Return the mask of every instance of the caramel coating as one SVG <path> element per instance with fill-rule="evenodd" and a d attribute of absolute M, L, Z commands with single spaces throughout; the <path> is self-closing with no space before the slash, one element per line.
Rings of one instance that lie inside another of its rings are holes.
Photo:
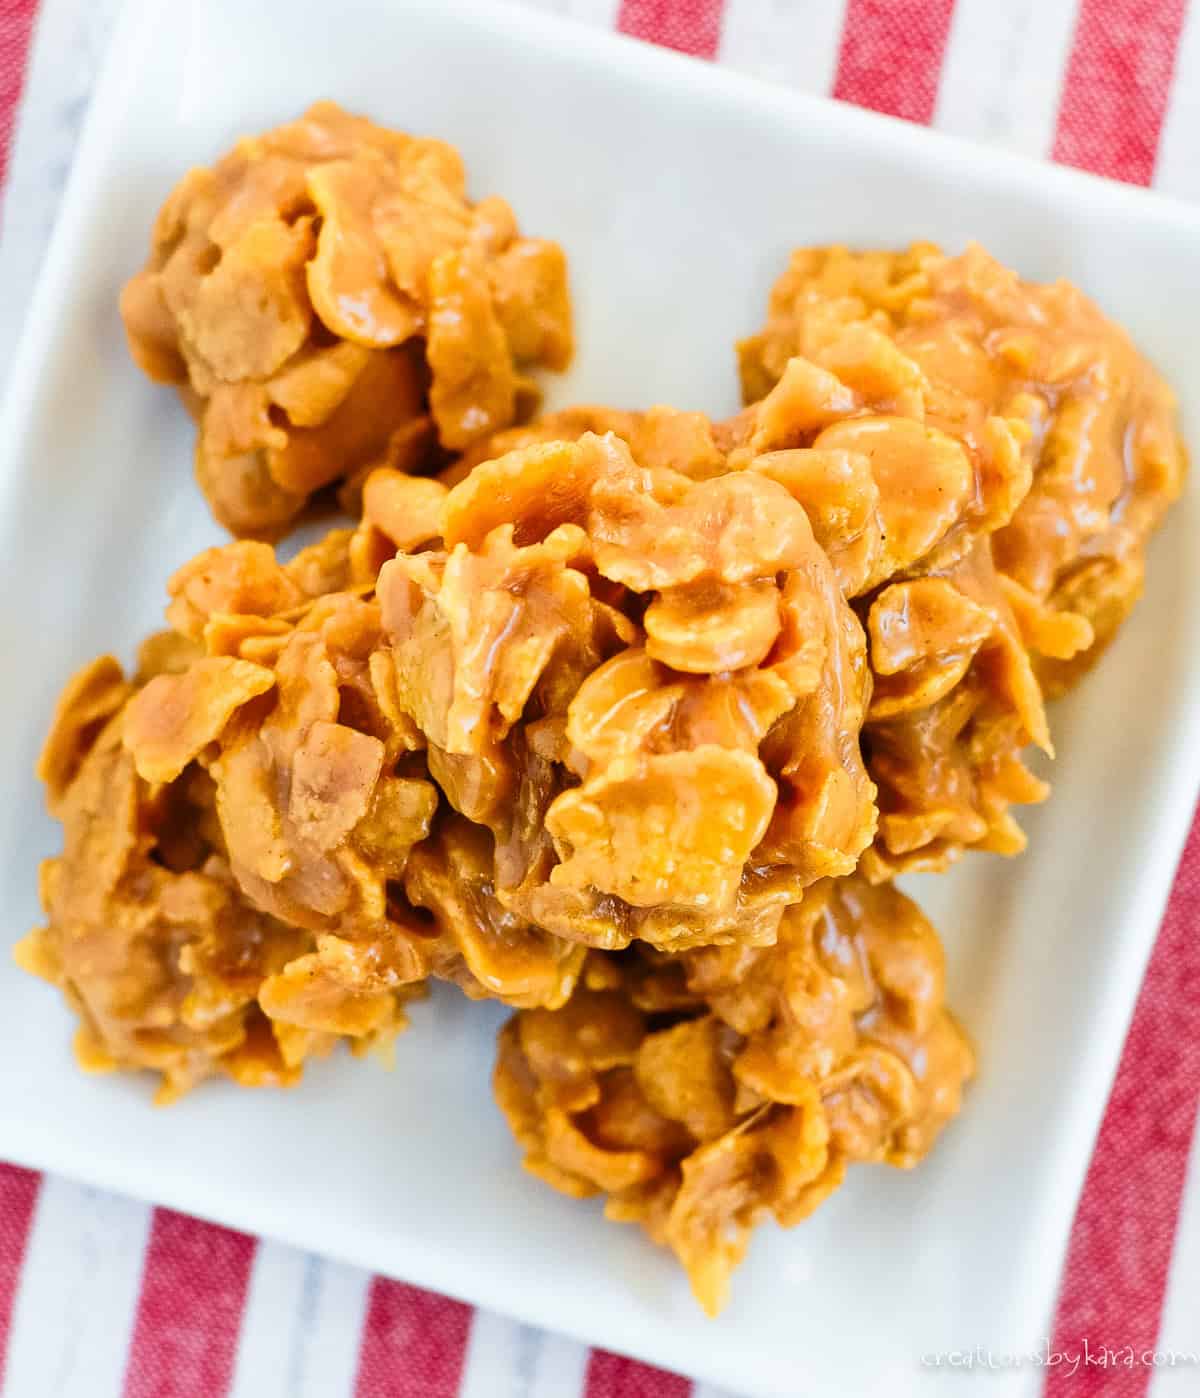
<path fill-rule="evenodd" d="M 366 480 L 360 526 L 334 532 L 283 565 L 268 544 L 248 540 L 203 552 L 169 580 L 168 631 L 146 643 L 149 662 L 131 687 L 107 660 L 75 680 L 63 703 L 86 716 L 107 705 L 116 716 L 106 749 L 145 798 L 203 788 L 208 844 L 237 903 L 300 939 L 247 993 L 267 1022 L 358 1037 L 388 1022 L 398 995 L 433 975 L 518 1007 L 559 1007 L 570 998 L 589 947 L 620 948 L 637 939 L 662 948 L 772 942 L 784 911 L 813 881 L 852 870 L 875 828 L 874 792 L 855 741 L 869 698 L 864 636 L 802 509 L 778 483 L 750 470 L 712 473 L 720 458 L 703 419 L 658 411 L 633 435 L 655 466 L 642 465 L 615 434 L 533 444 L 481 465 L 455 488 L 383 468 Z M 120 839 L 120 814 L 105 804 L 63 807 L 67 838 Z M 57 789 L 86 719 L 55 727 L 43 772 Z M 52 934 L 76 914 L 55 898 L 47 902 Z M 113 963 L 94 962 L 95 994 L 102 997 Z M 138 1061 L 114 1041 L 114 1060 Z"/>
<path fill-rule="evenodd" d="M 162 1074 L 159 1101 L 170 1101 L 205 1077 L 222 1073 L 245 1085 L 294 1083 L 305 1059 L 345 1037 L 356 1050 L 386 1045 L 405 1022 L 403 1008 L 433 973 L 455 981 L 472 995 L 503 994 L 515 1005 L 561 1003 L 584 953 L 520 925 L 486 896 L 482 852 L 449 821 L 434 828 L 439 797 L 425 770 L 421 735 L 396 705 L 391 670 L 382 660 L 374 578 L 397 517 L 406 542 L 418 533 L 431 482 L 384 473 L 367 496 L 368 511 L 357 532 L 338 530 L 282 566 L 268 545 L 250 540 L 206 551 L 170 580 L 169 630 L 147 638 L 132 681 L 110 656 L 89 663 L 65 688 L 39 764 L 50 806 L 64 826 L 64 853 L 42 865 L 41 896 L 47 920 L 17 947 L 18 963 L 60 987 L 80 1019 L 76 1055 L 88 1069 L 145 1068 Z"/>
<path fill-rule="evenodd" d="M 745 401 L 758 401 L 785 373 L 797 353 L 822 363 L 844 336 L 869 330 L 887 337 L 926 380 L 927 421 L 971 448 L 977 438 L 980 413 L 996 414 L 1012 423 L 1031 484 L 1007 515 L 994 523 L 994 560 L 1044 688 L 1052 697 L 1071 687 L 1102 653 L 1143 590 L 1146 544 L 1182 488 L 1188 460 L 1178 429 L 1174 395 L 1125 334 L 1076 288 L 1063 280 L 1043 286 L 1023 281 L 977 246 L 950 258 L 932 244 L 915 244 L 905 252 L 851 252 L 841 247 L 798 249 L 771 294 L 764 330 L 738 345 Z"/>
<path fill-rule="evenodd" d="M 766 759 L 794 769 L 797 787 L 818 785 L 829 822 L 849 824 L 859 806 L 850 758 L 837 753 L 860 742 L 869 777 L 878 789 L 878 829 L 861 867 L 876 882 L 913 869 L 942 869 L 971 847 L 1013 854 L 1025 843 L 1010 806 L 1043 799 L 1049 788 L 1025 767 L 1021 751 L 1031 743 L 1052 748 L 1040 689 L 1027 647 L 1030 606 L 993 567 L 990 538 L 1028 491 L 1030 475 L 1020 447 L 1025 424 L 968 406 L 973 433 L 962 441 L 930 422 L 932 392 L 918 367 L 875 327 L 851 324 L 823 355 L 824 364 L 795 355 L 764 399 L 728 422 L 713 425 L 701 415 L 658 408 L 639 415 L 592 407 L 559 413 L 497 437 L 476 450 L 485 456 L 509 448 L 540 447 L 547 496 L 570 488 L 555 474 L 565 440 L 610 423 L 643 463 L 683 460 L 708 491 L 733 490 L 736 477 L 769 481 L 802 507 L 839 591 L 850 600 L 870 639 L 871 691 L 862 733 L 833 708 L 811 703 L 767 724 L 761 748 Z M 648 654 L 681 672 L 706 666 L 738 674 L 764 654 L 774 632 L 773 590 L 740 580 L 685 597 L 668 586 L 642 616 Z M 1041 609 L 1033 621 L 1061 654 L 1091 638 L 1086 621 Z M 490 495 L 510 507 L 492 465 L 476 463 L 458 490 L 463 500 Z M 638 541 L 638 547 L 666 547 L 656 520 Z M 805 863 L 787 844 L 773 846 L 787 863 Z"/>
<path fill-rule="evenodd" d="M 196 476 L 217 518 L 236 535 L 274 537 L 294 518 L 312 493 L 385 457 L 410 467 L 432 461 L 436 445 L 456 451 L 512 423 L 537 400 L 523 371 L 533 366 L 565 369 L 573 350 L 565 257 L 556 243 L 519 237 L 512 209 L 497 197 L 469 203 L 461 157 L 446 143 L 389 131 L 322 101 L 294 122 L 242 140 L 213 167 L 191 170 L 169 196 L 155 223 L 149 261 L 124 289 L 120 304 L 133 357 L 150 378 L 178 385 L 197 418 Z"/>
<path fill-rule="evenodd" d="M 323 1023 L 341 994 L 385 996 L 435 975 L 453 981 L 472 996 L 494 995 L 515 1005 L 563 1003 L 573 987 L 583 953 L 528 923 L 498 901 L 492 890 L 493 841 L 490 832 L 441 810 L 441 794 L 431 778 L 425 736 L 403 704 L 374 586 L 381 562 L 403 543 L 418 549 L 438 530 L 436 506 L 447 493 L 438 483 L 384 469 L 372 476 L 364 492 L 364 518 L 355 532 L 337 531 L 284 566 L 267 544 L 247 541 L 207 551 L 171 579 L 168 620 L 193 651 L 175 673 L 153 679 L 131 699 L 123 739 L 140 773 L 152 780 L 198 767 L 209 775 L 232 878 L 253 907 L 313 934 L 313 952 L 263 986 L 259 999 L 267 1016 Z M 205 723 L 196 714 L 210 674 L 221 665 L 225 686 Z"/>
<path fill-rule="evenodd" d="M 806 1217 L 840 1184 L 849 1162 L 882 1161 L 908 1169 L 922 1159 L 959 1108 L 963 1086 L 975 1071 L 971 1047 L 943 1003 L 943 952 L 936 935 L 914 904 L 890 886 L 874 887 L 854 875 L 815 884 L 783 917 L 777 941 L 770 947 L 708 947 L 665 958 L 640 946 L 618 954 L 591 953 L 581 988 L 563 1010 L 518 1012 L 501 1033 L 493 1084 L 496 1097 L 523 1152 L 525 1167 L 565 1193 L 581 1197 L 604 1192 L 609 1218 L 640 1223 L 654 1241 L 672 1248 L 687 1272 L 696 1298 L 711 1315 L 720 1311 L 754 1225 L 771 1215 L 786 1228 Z"/>
<path fill-rule="evenodd" d="M 669 950 L 706 943 L 769 939 L 783 908 L 808 882 L 852 870 L 875 827 L 874 794 L 855 742 L 868 696 L 864 638 L 800 505 L 765 475 L 726 469 L 704 419 L 659 409 L 625 439 L 585 431 L 576 441 L 534 441 L 478 466 L 447 494 L 442 517 L 443 550 L 394 558 L 381 572 L 378 588 L 400 704 L 427 739 L 429 770 L 455 810 L 492 830 L 497 845 L 496 895 L 507 907 L 567 941 L 612 949 L 639 939 Z"/>
<path fill-rule="evenodd" d="M 774 290 L 765 330 L 739 347 L 747 409 L 725 424 L 663 407 L 636 413 L 589 405 L 526 422 L 536 400 L 520 366 L 564 367 L 572 349 L 563 257 L 554 245 L 519 238 L 507 204 L 466 201 L 457 153 L 319 106 L 184 179 L 160 214 L 150 262 L 121 301 L 134 355 L 150 376 L 178 384 L 200 420 L 196 470 L 217 515 L 236 533 L 271 536 L 332 481 L 362 518 L 287 561 L 250 538 L 194 558 L 169 580 L 168 630 L 146 640 L 132 680 L 104 656 L 65 689 L 39 769 L 64 830 L 64 854 L 42 866 L 46 923 L 18 946 L 20 964 L 60 986 L 81 1020 L 76 1049 L 84 1066 L 156 1069 L 167 1101 L 213 1073 L 247 1084 L 295 1082 L 306 1059 L 345 1039 L 355 1051 L 389 1044 L 430 976 L 518 1010 L 500 1036 L 494 1091 L 532 1171 L 569 1195 L 607 1194 L 606 1211 L 676 1252 L 704 1309 L 718 1311 L 757 1222 L 798 1223 L 838 1186 L 854 1160 L 915 1166 L 959 1108 L 974 1054 L 944 1003 L 943 951 L 932 927 L 889 881 L 905 869 L 942 869 L 969 847 L 1014 854 L 1025 842 L 1010 807 L 1047 794 L 1022 761 L 1029 744 L 1051 751 L 1043 699 L 1074 684 L 1108 642 L 1140 592 L 1146 542 L 1180 488 L 1186 464 L 1169 392 L 1125 337 L 1072 287 L 1025 285 L 976 247 L 952 260 L 927 244 L 899 254 L 802 249 Z"/>
<path fill-rule="evenodd" d="M 880 832 L 862 867 L 876 880 L 910 869 L 942 869 L 967 846 L 1015 854 L 1026 842 L 1009 806 L 1043 799 L 1049 789 L 1025 767 L 1020 750 L 1031 741 L 1050 752 L 1041 696 L 1062 694 L 1096 661 L 1141 593 L 1147 541 L 1181 488 L 1187 465 L 1172 394 L 1124 333 L 1069 283 L 1041 286 L 1023 282 L 975 245 L 954 259 L 926 243 L 902 253 L 852 253 L 840 247 L 799 249 L 772 292 L 766 327 L 739 345 L 744 397 L 766 404 L 794 383 L 803 394 L 830 372 L 859 391 L 858 404 L 843 395 L 834 425 L 821 431 L 812 446 L 864 452 L 881 497 L 876 523 L 863 508 L 862 471 L 833 457 L 788 471 L 868 628 L 876 690 L 863 738 L 869 769 L 879 788 Z M 938 437 L 940 472 L 901 450 L 881 474 L 879 448 L 892 433 L 860 399 L 865 385 L 876 398 L 884 386 L 878 365 L 891 365 L 892 400 Z M 898 511 L 885 507 L 890 485 L 898 496 L 904 546 L 880 545 L 877 534 L 892 534 Z M 952 448 L 973 465 L 970 477 L 951 467 Z"/>
<path fill-rule="evenodd" d="M 327 1053 L 341 1034 L 359 1050 L 385 1047 L 406 1023 L 403 1006 L 421 987 L 410 987 L 380 996 L 341 991 L 319 1017 L 282 1013 L 270 1019 L 260 998 L 264 986 L 285 979 L 312 956 L 314 935 L 253 907 L 235 883 L 217 816 L 213 781 L 197 763 L 151 782 L 140 777 L 125 745 L 133 696 L 158 681 L 157 664 L 171 658 L 171 646 L 151 646 L 144 653 L 146 668 L 134 684 L 126 681 L 115 659 L 102 657 L 80 671 L 63 694 L 39 764 L 54 814 L 64 823 L 64 852 L 41 866 L 40 893 L 48 924 L 33 931 L 14 949 L 18 965 L 60 987 L 80 1021 L 74 1044 L 80 1065 L 92 1072 L 142 1068 L 161 1075 L 157 1101 L 168 1103 L 209 1075 L 221 1074 L 244 1086 L 293 1084 L 306 1059 Z"/>

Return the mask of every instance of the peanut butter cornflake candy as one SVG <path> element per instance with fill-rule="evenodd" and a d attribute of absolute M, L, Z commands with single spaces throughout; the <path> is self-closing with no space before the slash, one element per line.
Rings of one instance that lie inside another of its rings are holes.
<path fill-rule="evenodd" d="M 40 887 L 46 922 L 17 946 L 17 961 L 59 987 L 79 1018 L 77 1057 L 88 1070 L 147 1069 L 161 1074 L 160 1101 L 170 1101 L 206 1077 L 220 1074 L 244 1085 L 293 1083 L 305 1062 L 345 1037 L 355 1051 L 385 1050 L 405 1022 L 404 1005 L 422 992 L 429 966 L 406 945 L 378 946 L 390 880 L 402 876 L 410 847 L 429 833 L 438 797 L 417 760 L 411 775 L 404 766 L 420 737 L 400 713 L 379 704 L 369 670 L 379 627 L 361 562 L 380 549 L 381 520 L 370 512 L 358 532 L 336 531 L 283 566 L 267 545 L 249 541 L 206 551 L 169 581 L 171 630 L 147 638 L 131 679 L 110 656 L 86 665 L 64 690 L 39 763 L 51 810 L 63 824 L 63 854 L 42 864 Z M 423 482 L 400 478 L 377 497 L 386 520 L 402 509 L 399 496 L 410 486 L 419 506 Z M 325 935 L 341 909 L 354 907 L 364 935 L 352 943 Z"/>
<path fill-rule="evenodd" d="M 155 221 L 148 265 L 124 287 L 121 305 L 133 357 L 151 378 L 177 385 L 198 420 L 195 472 L 216 517 L 235 534 L 270 537 L 282 531 L 316 490 L 343 479 L 354 496 L 365 467 L 382 459 L 409 469 L 430 460 L 438 446 L 455 452 L 527 415 L 538 395 L 526 372 L 536 366 L 562 370 L 572 357 L 572 333 L 565 258 L 558 244 L 519 236 L 513 211 L 498 197 L 469 202 L 459 153 L 442 142 L 393 132 L 322 101 L 297 121 L 240 141 L 216 166 L 191 170 L 171 193 Z"/>
<path fill-rule="evenodd" d="M 642 457 L 645 432 L 532 442 L 476 467 L 445 499 L 442 550 L 398 556 L 382 568 L 378 588 L 399 701 L 426 738 L 429 770 L 454 809 L 490 830 L 496 843 L 496 897 L 514 913 L 572 943 L 613 949 L 638 939 L 669 950 L 712 942 L 769 941 L 784 906 L 817 878 L 851 871 L 874 829 L 873 789 L 856 744 L 868 697 L 864 637 L 803 510 L 782 486 L 758 473 L 724 470 L 706 422 L 662 411 L 656 416 L 672 449 Z"/>
<path fill-rule="evenodd" d="M 797 579 L 787 583 L 781 611 L 775 583 L 765 577 L 712 575 L 703 586 L 677 586 L 657 562 L 613 580 L 655 591 L 641 618 L 647 656 L 680 674 L 702 672 L 754 677 L 757 704 L 765 705 L 760 752 L 772 772 L 786 770 L 791 789 L 810 792 L 825 831 L 852 829 L 858 817 L 857 752 L 878 789 L 879 821 L 874 843 L 862 854 L 864 872 L 879 881 L 907 869 L 941 869 L 970 847 L 1015 853 L 1025 840 L 1009 808 L 1045 797 L 1048 788 L 1023 765 L 1023 748 L 1050 745 L 1041 692 L 1027 644 L 1031 626 L 1062 650 L 1091 637 L 1087 621 L 1026 606 L 993 565 L 990 538 L 1023 499 L 1032 477 L 1023 453 L 1026 423 L 975 407 L 962 410 L 971 432 L 960 436 L 935 421 L 936 394 L 921 370 L 875 325 L 852 324 L 833 335 L 817 361 L 793 354 L 763 399 L 727 423 L 661 408 L 637 415 L 592 407 L 572 410 L 500 435 L 477 452 L 539 448 L 546 497 L 558 501 L 573 490 L 564 442 L 609 423 L 644 468 L 683 471 L 711 498 L 745 501 L 748 523 L 732 547 L 747 557 L 792 515 L 776 513 L 778 499 L 800 506 L 838 593 L 851 604 L 842 614 L 848 637 L 826 654 L 857 655 L 856 617 L 870 637 L 869 707 L 864 722 L 823 701 L 833 670 L 806 701 L 771 716 L 766 688 L 775 669 L 763 656 L 791 645 L 796 676 L 815 665 L 814 625 L 798 619 L 815 594 Z M 512 503 L 493 465 L 477 465 L 454 494 L 461 504 L 489 495 L 481 521 L 499 520 Z M 674 540 L 649 499 L 638 499 L 625 526 L 639 547 L 691 549 L 690 540 Z M 777 807 L 765 845 L 780 862 L 807 867 L 812 831 L 788 843 L 786 808 Z"/>
<path fill-rule="evenodd" d="M 1049 789 L 1026 769 L 1019 754 L 1028 742 L 1050 750 L 1039 690 L 1057 696 L 1077 682 L 1110 642 L 1142 590 L 1146 545 L 1182 486 L 1186 464 L 1172 393 L 1123 332 L 1072 285 L 1025 283 L 975 245 L 952 259 L 928 243 L 903 252 L 852 252 L 840 247 L 799 249 L 772 292 L 765 327 L 739 346 L 744 394 L 760 430 L 784 398 L 816 404 L 810 435 L 797 442 L 821 455 L 765 468 L 786 479 L 806 505 L 869 632 L 875 689 L 863 744 L 879 791 L 880 831 L 863 867 L 875 879 L 913 868 L 939 869 L 967 846 L 1013 853 L 1025 844 L 1009 806 L 1042 798 Z M 861 487 L 869 477 L 879 490 L 875 510 Z M 917 449 L 922 434 L 935 450 Z"/>
<path fill-rule="evenodd" d="M 696 1298 L 711 1315 L 720 1311 L 754 1226 L 770 1217 L 786 1228 L 805 1218 L 842 1183 L 848 1164 L 877 1161 L 908 1169 L 921 1161 L 960 1106 L 963 1086 L 975 1071 L 971 1046 L 944 1005 L 943 952 L 936 934 L 914 904 L 889 885 L 874 887 L 856 875 L 815 884 L 785 914 L 772 947 L 708 947 L 664 957 L 641 944 L 618 954 L 590 952 L 579 991 L 562 1011 L 523 1010 L 502 1030 L 493 1081 L 496 1098 L 522 1150 L 526 1168 L 561 1191 L 581 1198 L 603 1192 L 610 1219 L 639 1223 L 654 1241 L 672 1249 L 686 1270 Z"/>
<path fill-rule="evenodd" d="M 16 946 L 17 964 L 58 986 L 79 1018 L 75 1053 L 85 1070 L 143 1069 L 161 1076 L 157 1100 L 167 1103 L 209 1076 L 220 1075 L 246 1086 L 290 1084 L 299 1078 L 305 1059 L 326 1054 L 342 1034 L 360 1051 L 385 1048 L 405 1023 L 404 1007 L 421 986 L 355 987 L 346 978 L 325 996 L 319 1015 L 308 1010 L 322 983 L 307 979 L 301 995 L 269 1012 L 264 988 L 293 977 L 311 956 L 317 940 L 309 929 L 277 919 L 250 902 L 235 880 L 217 814 L 215 783 L 187 749 L 205 746 L 273 681 L 270 672 L 242 661 L 186 661 L 174 646 L 155 643 L 144 648 L 143 671 L 130 683 L 110 656 L 84 667 L 63 693 L 39 766 L 54 813 L 64 825 L 64 851 L 41 865 L 40 893 L 47 921 Z M 140 722 L 153 778 L 140 777 L 126 741 Z M 177 683 L 188 708 L 171 716 L 161 710 L 163 681 Z M 156 667 L 171 659 L 189 666 L 175 675 Z M 180 734 L 164 747 L 163 733 L 177 725 Z"/>
<path fill-rule="evenodd" d="M 795 355 L 833 369 L 850 337 L 878 334 L 924 377 L 927 424 L 958 440 L 972 456 L 980 452 L 980 428 L 990 415 L 1009 423 L 1029 482 L 1021 491 L 1019 474 L 1006 469 L 1008 508 L 989 514 L 997 572 L 1046 691 L 1054 696 L 1071 687 L 1102 652 L 1142 592 L 1147 543 L 1182 488 L 1187 463 L 1172 392 L 1123 331 L 1069 282 L 1027 283 L 973 244 L 962 256 L 948 257 L 932 244 L 915 244 L 905 252 L 851 252 L 842 247 L 798 249 L 772 291 L 765 326 L 739 346 L 745 401 L 759 401 L 785 376 Z M 1002 485 L 994 467 L 979 477 L 986 491 Z"/>
<path fill-rule="evenodd" d="M 286 954 L 252 958 L 241 980 L 239 1013 L 272 1032 L 375 1041 L 395 1028 L 399 1004 L 431 975 L 522 1009 L 562 1007 L 574 991 L 589 948 L 769 945 L 785 912 L 814 881 L 852 871 L 875 830 L 874 790 L 856 743 L 870 693 L 864 636 L 801 506 L 765 473 L 724 470 L 705 420 L 660 411 L 631 444 L 611 433 L 525 445 L 480 466 L 455 488 L 383 468 L 365 482 L 363 519 L 282 563 L 268 544 L 248 540 L 205 551 L 169 580 L 168 630 L 145 644 L 141 672 L 128 684 L 113 661 L 99 661 L 69 687 L 43 771 L 64 816 L 71 876 L 46 885 L 50 926 L 34 939 L 59 958 L 78 924 L 100 940 L 127 915 L 106 902 L 126 888 L 123 859 L 157 880 L 204 871 L 231 906 L 220 925 L 276 929 Z M 81 1004 L 104 996 L 120 956 L 78 962 L 60 981 Z M 162 924 L 138 925 L 148 959 L 174 968 L 173 937 Z M 92 1012 L 93 1035 L 117 1063 L 139 1061 L 108 1020 Z M 122 778 L 82 785 L 74 770 L 86 748 L 89 774 L 103 758 Z M 70 861 L 77 839 L 93 850 L 104 877 L 85 878 Z"/>

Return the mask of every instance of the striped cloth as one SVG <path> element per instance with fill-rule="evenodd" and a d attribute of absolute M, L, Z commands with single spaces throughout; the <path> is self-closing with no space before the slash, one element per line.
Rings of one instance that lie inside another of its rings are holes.
<path fill-rule="evenodd" d="M 544 1334 L 438 1296 L 178 1215 L 0 1164 L 0 1376 L 6 1398 L 221 1398 L 717 1398 L 712 1389 L 622 1358 Z M 777 81 L 1187 198 L 1200 198 L 1200 0 L 889 0 L 529 0 L 569 15 Z M 1188 1166 L 1200 1080 L 1200 822 L 1194 827 L 1139 999 L 1076 1217 L 1051 1345 L 1059 1351 L 1090 1344 L 1200 1350 L 1200 1163 Z M 68 165 L 115 0 L 0 0 L 0 187 L 8 170 L 0 277 L 0 354 L 7 358 Z M 1049 1374 L 1048 1394 L 1195 1393 L 1196 1372 L 1082 1369 L 1072 1378 L 1061 1367 Z"/>

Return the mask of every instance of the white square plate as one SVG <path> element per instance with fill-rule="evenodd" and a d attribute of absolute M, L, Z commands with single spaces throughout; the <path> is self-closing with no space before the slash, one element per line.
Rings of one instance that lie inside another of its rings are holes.
<path fill-rule="evenodd" d="M 1068 274 L 1125 323 L 1178 387 L 1193 430 L 1200 421 L 1200 217 L 1151 196 L 953 142 L 899 123 L 745 82 L 711 68 L 514 9 L 376 0 L 325 0 L 149 0 L 126 9 L 90 119 L 7 403 L 0 470 L 0 556 L 4 557 L 0 876 L 10 942 L 36 921 L 34 864 L 58 845 L 30 770 L 57 688 L 79 661 L 108 648 L 124 655 L 159 620 L 168 571 L 219 536 L 190 477 L 191 428 L 173 396 L 144 382 L 128 360 L 115 307 L 119 285 L 142 261 L 155 208 L 184 168 L 328 95 L 392 125 L 447 137 L 465 152 L 474 191 L 507 195 L 527 230 L 562 240 L 571 258 L 582 353 L 552 401 L 667 402 L 724 413 L 736 407 L 733 339 L 754 328 L 791 245 L 832 240 L 884 246 L 930 236 L 956 249 L 973 237 L 1035 279 Z M 70 1061 L 68 1016 L 55 997 L 0 959 L 0 1154 L 321 1251 L 753 1394 L 905 1392 L 919 1385 L 924 1353 L 978 1345 L 1029 1351 L 1044 1337 L 1077 1192 L 1197 790 L 1200 681 L 1200 533 L 1193 490 L 1153 549 L 1147 598 L 1096 676 L 1052 717 L 1060 749 L 1051 804 L 1026 817 L 1032 848 L 1016 863 L 979 856 L 919 889 L 949 943 L 953 998 L 980 1046 L 982 1074 L 963 1115 L 922 1170 L 864 1169 L 811 1221 L 789 1235 L 762 1229 L 722 1319 L 705 1322 L 670 1257 L 525 1175 L 488 1090 L 493 1034 L 503 1014 L 443 992 L 417 1011 L 392 1074 L 338 1057 L 288 1095 L 209 1085 L 169 1111 L 151 1111 L 146 1081 L 84 1078 Z M 1032 1368 L 989 1378 L 991 1392 L 1034 1392 L 1041 1376 Z"/>

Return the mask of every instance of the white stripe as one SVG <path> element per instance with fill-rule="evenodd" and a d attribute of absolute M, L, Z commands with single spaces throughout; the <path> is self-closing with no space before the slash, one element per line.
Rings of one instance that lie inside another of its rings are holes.
<path fill-rule="evenodd" d="M 530 1362 L 538 1337 L 537 1333 L 514 1321 L 478 1308 L 473 1314 L 458 1398 L 523 1398 L 527 1392 Z"/>
<path fill-rule="evenodd" d="M 288 1398 L 324 1398 L 353 1392 L 371 1276 L 364 1270 L 306 1255 L 300 1314 L 289 1364 Z"/>
<path fill-rule="evenodd" d="M 1153 180 L 1154 187 L 1166 193 L 1189 199 L 1200 199 L 1200 0 L 1190 0 L 1177 50 L 1174 74 Z"/>
<path fill-rule="evenodd" d="M 1047 156 L 1052 147 L 1065 69 L 1077 10 L 1076 0 L 957 0 L 953 13 L 933 125 L 952 134 L 999 145 L 1035 157 Z"/>
<path fill-rule="evenodd" d="M 366 1271 L 329 1262 L 293 1248 L 264 1240 L 257 1250 L 242 1321 L 231 1398 L 320 1398 L 352 1393 L 370 1277 Z"/>
<path fill-rule="evenodd" d="M 619 8 L 620 0 L 525 0 L 525 2 L 543 10 L 569 18 L 611 29 L 615 27 Z"/>
<path fill-rule="evenodd" d="M 582 1398 L 590 1352 L 586 1345 L 535 1329 L 484 1310 L 474 1311 L 458 1398 Z"/>
<path fill-rule="evenodd" d="M 1200 1124 L 1199 1120 L 1192 1141 L 1190 1162 L 1176 1227 L 1175 1242 L 1157 1345 L 1158 1350 L 1200 1357 Z M 1165 1365 L 1157 1369 L 1150 1386 L 1150 1398 L 1179 1398 L 1200 1393 L 1200 1367 L 1200 1363 L 1186 1367 Z"/>
<path fill-rule="evenodd" d="M 288 1394 L 290 1359 L 296 1344 L 300 1323 L 307 1257 L 303 1251 L 265 1240 L 257 1248 L 241 1322 L 231 1398 L 285 1398 Z"/>
<path fill-rule="evenodd" d="M 151 1214 L 151 1207 L 47 1175 L 43 1181 L 23 1265 L 11 1326 L 4 1389 L 7 1398 L 115 1398 L 123 1388 L 128 1345 L 136 1308 Z"/>
<path fill-rule="evenodd" d="M 794 87 L 815 95 L 827 95 L 831 89 L 835 75 L 847 0 L 807 0 L 801 4 L 791 0 L 727 0 L 723 16 L 719 57 L 722 64 L 760 78 Z"/>
<path fill-rule="evenodd" d="M 583 1393 L 590 1351 L 587 1346 L 558 1335 L 538 1333 L 528 1386 L 523 1398 L 576 1398 Z"/>
<path fill-rule="evenodd" d="M 734 1395 L 723 1389 L 719 1389 L 705 1383 L 696 1383 L 693 1387 L 692 1398 L 736 1398 Z"/>

